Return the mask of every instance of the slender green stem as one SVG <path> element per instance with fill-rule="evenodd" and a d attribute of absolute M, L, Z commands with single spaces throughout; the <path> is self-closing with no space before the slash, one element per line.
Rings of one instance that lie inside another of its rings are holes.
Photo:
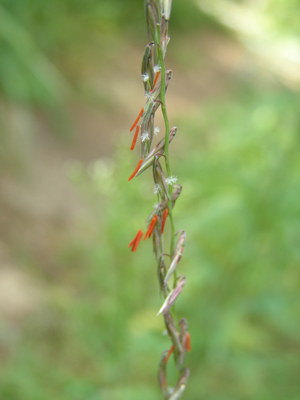
<path fill-rule="evenodd" d="M 169 135 L 170 129 L 169 122 L 166 109 L 165 100 L 165 87 L 166 75 L 166 71 L 163 58 L 162 59 L 161 49 L 159 48 L 160 57 L 161 65 L 161 79 L 162 83 L 161 88 L 161 107 L 164 120 L 165 124 L 165 160 L 167 173 L 169 177 L 171 176 L 171 172 L 169 158 Z M 169 192 L 170 194 L 170 189 Z"/>
<path fill-rule="evenodd" d="M 168 177 L 172 177 L 169 158 L 169 138 L 170 126 L 166 109 L 165 94 L 166 70 L 164 60 L 160 43 L 157 45 L 159 55 L 161 70 L 161 93 L 160 97 L 161 103 L 161 107 L 165 125 L 165 161 L 166 169 Z M 172 185 L 168 185 L 168 202 L 169 218 L 171 226 L 170 256 L 172 257 L 174 252 L 175 244 L 175 226 L 172 211 L 172 199 L 171 201 L 172 193 Z M 174 270 L 174 275 L 173 288 L 177 287 L 176 286 L 177 274 Z M 175 321 L 176 320 L 175 311 L 175 305 L 173 305 L 171 313 Z M 176 354 L 174 352 L 174 358 L 175 366 L 177 363 Z M 177 374 L 178 376 L 178 372 L 176 368 Z"/>
<path fill-rule="evenodd" d="M 158 194 L 158 203 L 147 221 L 151 220 L 145 237 L 153 235 L 153 249 L 156 257 L 160 291 L 165 299 L 163 304 L 158 314 L 163 312 L 165 325 L 172 343 L 170 350 L 163 353 L 159 367 L 159 377 L 162 393 L 165 400 L 171 399 L 179 399 L 185 387 L 189 372 L 188 368 L 181 368 L 184 360 L 185 352 L 190 350 L 189 337 L 186 320 L 182 318 L 179 322 L 177 321 L 174 302 L 182 290 L 185 283 L 185 276 L 178 282 L 176 268 L 184 249 L 185 237 L 180 235 L 175 256 L 175 227 L 173 215 L 173 207 L 181 191 L 181 185 L 172 186 L 178 178 L 172 177 L 169 154 L 169 144 L 176 132 L 177 127 L 170 131 L 170 126 L 166 106 L 166 88 L 171 77 L 171 71 L 166 71 L 164 57 L 169 39 L 168 32 L 168 26 L 172 0 L 145 0 L 147 27 L 150 41 L 145 50 L 142 63 L 142 75 L 147 102 L 131 130 L 141 121 L 139 126 L 143 131 L 142 142 L 151 139 L 148 143 L 142 143 L 142 157 L 137 168 L 129 180 L 133 177 L 139 168 L 138 175 L 153 164 L 154 192 Z M 165 128 L 164 140 L 160 141 L 151 153 L 151 144 L 153 136 L 156 132 L 154 126 L 154 115 L 160 104 L 161 106 Z M 172 353 L 173 355 L 177 377 L 177 383 L 170 394 L 167 379 L 167 362 Z M 171 232 L 167 240 L 164 234 L 164 228 L 167 216 L 170 223 Z M 135 251 L 141 237 L 140 230 L 135 238 L 129 245 Z M 158 157 L 164 156 L 165 166 L 162 170 Z M 164 248 L 168 241 L 171 249 L 165 253 Z M 156 85 L 159 74 L 159 69 L 161 83 Z M 173 288 L 169 280 L 171 275 L 173 279 Z M 140 165 L 144 158 L 143 166 Z M 166 263 L 165 256 L 169 259 Z M 136 140 L 134 135 L 134 145 Z"/>
<path fill-rule="evenodd" d="M 165 101 L 165 91 L 166 71 L 161 46 L 162 45 L 158 44 L 158 50 L 160 62 L 161 70 L 161 98 L 160 96 L 161 103 L 161 107 L 165 125 L 165 160 L 166 170 L 169 178 L 171 177 L 171 173 L 169 157 L 169 140 L 170 126 L 167 114 L 166 106 Z M 172 256 L 174 252 L 175 232 L 175 228 L 174 221 L 172 213 L 172 203 L 171 199 L 172 193 L 172 187 L 170 184 L 168 187 L 168 203 L 169 215 L 171 226 L 171 234 L 170 255 Z"/>

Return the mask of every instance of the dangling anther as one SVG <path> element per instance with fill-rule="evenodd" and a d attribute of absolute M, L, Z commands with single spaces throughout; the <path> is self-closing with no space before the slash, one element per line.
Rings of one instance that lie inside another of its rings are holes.
<path fill-rule="evenodd" d="M 169 351 L 164 360 L 164 361 L 166 364 L 168 360 L 173 352 L 175 348 L 175 347 L 176 346 L 172 345 Z"/>
<path fill-rule="evenodd" d="M 163 234 L 164 230 L 164 228 L 167 216 L 168 216 L 168 209 L 165 209 L 163 215 L 161 229 L 161 234 Z"/>
<path fill-rule="evenodd" d="M 131 251 L 134 252 L 136 251 L 139 243 L 143 235 L 143 234 L 142 230 L 139 230 L 137 234 L 133 240 L 129 243 L 128 247 L 132 247 Z"/>
<path fill-rule="evenodd" d="M 152 233 L 154 229 L 157 219 L 157 214 L 155 214 L 154 217 L 153 217 L 151 222 L 145 235 L 143 240 L 144 240 L 148 237 L 151 238 Z"/>
<path fill-rule="evenodd" d="M 191 352 L 189 351 L 191 351 L 190 335 L 189 333 L 186 333 L 186 347 L 187 351 Z"/>
<path fill-rule="evenodd" d="M 135 176 L 139 169 L 143 161 L 143 159 L 140 159 L 140 160 L 137 166 L 132 174 L 128 179 L 129 182 L 134 176 Z"/>
<path fill-rule="evenodd" d="M 157 73 L 156 71 L 156 75 L 153 83 L 153 89 L 151 90 L 153 90 L 157 82 L 160 72 L 159 70 Z"/>
<path fill-rule="evenodd" d="M 132 126 L 130 130 L 130 132 L 135 128 L 138 123 L 138 122 L 144 111 L 144 108 L 142 108 L 137 118 Z"/>
<path fill-rule="evenodd" d="M 136 128 L 136 129 L 133 139 L 130 150 L 133 150 L 135 146 L 137 139 L 137 138 L 139 131 L 139 124 Z"/>

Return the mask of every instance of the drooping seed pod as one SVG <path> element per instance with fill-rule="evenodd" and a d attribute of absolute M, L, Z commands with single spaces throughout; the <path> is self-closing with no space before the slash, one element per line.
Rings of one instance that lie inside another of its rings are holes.
<path fill-rule="evenodd" d="M 153 189 L 155 194 L 159 195 L 161 197 L 162 201 L 165 200 L 166 196 L 166 192 L 165 192 L 163 183 L 157 168 L 158 164 L 158 157 L 155 157 L 152 165 L 154 185 Z"/>
<path fill-rule="evenodd" d="M 175 323 L 173 318 L 169 312 L 168 312 L 164 315 L 165 323 L 166 327 L 170 337 L 172 337 L 171 338 L 176 350 L 176 353 L 182 352 L 182 346 L 180 342 L 179 332 L 177 330 L 175 326 Z"/>
<path fill-rule="evenodd" d="M 177 278 L 176 286 L 169 294 L 165 300 L 161 308 L 158 312 L 157 315 L 163 313 L 164 316 L 170 308 L 174 303 L 175 301 L 182 291 L 186 282 L 186 278 L 185 276 L 181 276 Z"/>
<path fill-rule="evenodd" d="M 167 379 L 166 366 L 166 362 L 165 362 L 168 352 L 169 351 L 164 351 L 161 360 L 159 364 L 158 375 L 158 379 L 161 390 L 164 397 L 167 395 Z"/>
<path fill-rule="evenodd" d="M 188 324 L 186 319 L 182 318 L 179 322 L 180 328 L 180 333 L 179 338 L 181 345 L 182 350 L 181 351 L 179 356 L 177 360 L 178 364 L 178 368 L 183 363 L 186 351 L 191 351 L 190 342 L 190 335 L 188 331 Z"/>
<path fill-rule="evenodd" d="M 161 151 L 155 155 L 153 164 L 153 168 L 156 172 L 156 178 L 155 180 L 163 189 L 161 193 L 162 201 L 164 202 L 164 206 L 162 210 L 167 206 L 168 189 L 164 174 L 159 160 L 160 155 L 162 155 Z M 169 143 L 173 140 L 171 139 L 170 141 L 169 139 Z"/>
<path fill-rule="evenodd" d="M 180 185 L 174 185 L 173 187 L 173 191 L 171 199 L 172 201 L 172 207 L 174 207 L 176 201 L 180 195 L 182 191 L 182 186 Z"/>
<path fill-rule="evenodd" d="M 173 257 L 167 273 L 164 282 L 164 284 L 166 284 L 171 276 L 174 272 L 182 256 L 184 250 L 184 246 L 183 246 L 181 247 L 180 247 L 174 257 Z"/>
<path fill-rule="evenodd" d="M 165 261 L 164 260 L 163 256 L 160 256 L 157 267 L 157 271 L 159 284 L 160 292 L 167 296 L 167 289 L 165 285 L 164 284 L 164 279 L 166 271 Z"/>
<path fill-rule="evenodd" d="M 175 237 L 180 231 L 181 233 L 178 240 L 174 251 L 173 256 L 174 258 L 174 256 L 179 250 L 183 245 L 183 247 L 185 246 L 186 238 L 186 234 L 185 230 L 181 230 L 177 232 L 176 231 Z"/>
<path fill-rule="evenodd" d="M 145 158 L 147 157 L 151 149 L 151 146 L 154 134 L 154 115 L 155 114 L 151 113 L 147 115 L 146 115 L 142 125 L 143 133 L 142 135 L 141 133 L 141 152 Z"/>
<path fill-rule="evenodd" d="M 189 375 L 189 369 L 187 368 L 183 368 L 181 371 L 181 375 L 171 395 L 168 399 L 169 400 L 178 400 L 181 396 L 186 387 L 186 385 Z"/>
<path fill-rule="evenodd" d="M 157 38 L 156 30 L 157 32 L 157 23 L 158 25 L 160 19 L 158 9 L 155 1 L 151 0 L 145 0 L 145 9 L 147 28 L 149 41 L 153 41 L 155 42 L 157 41 L 156 36 Z"/>
<path fill-rule="evenodd" d="M 144 88 L 144 92 L 148 92 L 152 90 L 154 79 L 153 69 L 152 60 L 152 47 L 148 43 L 145 48 L 144 53 L 142 60 L 141 67 L 141 75 L 143 80 Z"/>
<path fill-rule="evenodd" d="M 186 385 L 184 384 L 180 385 L 176 385 L 172 393 L 168 399 L 169 400 L 179 400 L 186 387 Z"/>
<path fill-rule="evenodd" d="M 175 248 L 169 268 L 164 281 L 165 285 L 167 283 L 171 275 L 172 275 L 176 268 L 182 256 L 184 251 L 186 238 L 186 234 L 185 231 L 182 231 Z"/>
<path fill-rule="evenodd" d="M 164 59 L 166 51 L 167 50 L 167 46 L 170 40 L 169 33 L 169 23 L 164 14 L 162 15 L 161 24 L 161 44 L 163 56 Z"/>
<path fill-rule="evenodd" d="M 150 150 L 152 142 L 154 135 L 154 114 L 152 113 L 151 112 L 148 124 L 148 130 L 150 138 L 149 137 L 148 146 L 148 152 L 149 154 Z"/>
<path fill-rule="evenodd" d="M 159 203 L 156 206 L 154 211 L 147 217 L 146 222 L 148 222 L 152 219 L 154 214 L 161 213 L 165 211 L 168 207 L 167 192 L 167 188 L 164 176 L 162 172 L 160 164 L 158 160 L 155 160 L 155 161 L 153 165 L 154 174 L 156 177 L 155 181 L 160 183 L 156 183 L 156 185 L 158 185 L 161 190 L 160 193 L 163 200 Z M 174 197 L 177 198 L 181 192 L 181 185 L 176 185 L 172 188 L 179 186 L 178 191 Z M 173 194 L 172 197 L 172 208 L 174 207 L 175 203 L 175 201 L 173 201 Z M 163 191 L 162 188 L 163 188 L 165 189 Z"/>
<path fill-rule="evenodd" d="M 151 112 L 153 107 L 153 109 L 154 113 L 157 110 L 160 105 L 160 101 L 159 101 L 161 89 L 161 83 L 160 81 L 153 90 L 144 94 L 147 99 L 147 101 L 145 107 L 145 111 L 146 109 L 148 113 L 150 108 Z M 172 70 L 167 70 L 166 72 L 165 87 L 165 92 L 167 89 L 170 81 L 172 77 Z M 152 107 L 151 104 L 150 103 L 152 103 Z"/>
<path fill-rule="evenodd" d="M 152 52 L 154 71 L 155 74 L 160 71 L 161 71 L 161 67 L 160 63 L 159 54 L 157 46 L 153 44 L 153 50 Z"/>
<path fill-rule="evenodd" d="M 141 150 L 141 158 L 146 158 L 150 150 L 150 146 L 145 146 L 144 142 L 148 141 L 150 138 L 150 133 L 148 132 L 149 126 L 149 122 L 150 116 L 154 114 L 160 106 L 161 82 L 151 91 L 145 92 L 145 95 L 147 99 L 146 103 L 143 109 L 142 117 L 141 122 L 141 136 L 142 141 Z M 166 71 L 165 90 L 166 91 L 168 87 L 170 80 L 172 76 L 172 70 Z M 148 135 L 146 140 L 142 139 L 145 132 Z M 138 122 L 139 120 L 138 118 L 137 120 L 131 129 L 132 130 Z"/>
<path fill-rule="evenodd" d="M 164 7 L 163 12 L 165 16 L 165 19 L 168 20 L 170 19 L 171 9 L 172 4 L 172 0 L 164 0 Z"/>
<path fill-rule="evenodd" d="M 144 160 L 144 161 L 136 175 L 137 176 L 139 175 L 152 165 L 154 161 L 154 156 L 163 154 L 164 151 L 165 139 L 162 139 L 156 146 L 148 155 Z M 177 128 L 175 127 L 170 130 L 169 139 L 169 143 L 172 141 L 175 136 L 177 132 Z"/>
<path fill-rule="evenodd" d="M 159 259 L 160 245 L 160 240 L 161 238 L 158 232 L 158 230 L 156 226 L 153 231 L 152 240 L 153 247 L 153 251 L 156 257 L 156 261 L 157 260 Z"/>

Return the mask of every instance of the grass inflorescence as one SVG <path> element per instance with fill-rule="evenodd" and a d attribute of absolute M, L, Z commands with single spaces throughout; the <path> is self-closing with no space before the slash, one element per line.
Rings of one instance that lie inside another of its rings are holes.
<path fill-rule="evenodd" d="M 172 211 L 177 199 L 181 192 L 183 186 L 176 184 L 178 178 L 172 175 L 170 165 L 169 146 L 177 132 L 176 126 L 170 129 L 165 100 L 165 94 L 172 76 L 172 70 L 166 70 L 164 59 L 169 41 L 169 23 L 172 0 L 145 0 L 145 9 L 149 43 L 146 45 L 142 61 L 141 74 L 146 102 L 144 106 L 139 113 L 130 130 L 135 131 L 130 149 L 134 149 L 138 140 L 138 134 L 140 139 L 141 157 L 135 169 L 127 181 L 131 180 L 152 167 L 154 190 L 158 201 L 154 210 L 147 219 L 147 228 L 145 236 L 141 228 L 128 246 L 135 253 L 143 235 L 143 241 L 152 237 L 152 243 L 157 265 L 157 272 L 160 291 L 163 295 L 164 301 L 157 315 L 163 314 L 166 331 L 171 341 L 171 347 L 163 352 L 159 366 L 158 378 L 164 399 L 172 400 L 179 399 L 185 389 L 190 369 L 183 367 L 186 351 L 190 351 L 190 337 L 187 320 L 183 317 L 178 322 L 173 305 L 184 288 L 186 281 L 185 275 L 177 276 L 177 267 L 183 255 L 186 239 L 186 234 L 184 230 L 176 232 Z M 164 138 L 152 148 L 152 144 L 158 129 L 155 125 L 155 114 L 160 107 L 163 115 L 165 133 Z M 168 360 L 173 354 L 178 381 L 171 385 L 168 380 L 167 372 Z M 170 226 L 170 237 L 165 238 L 164 228 L 168 219 Z M 169 244 L 165 250 L 164 246 L 168 240 Z M 164 163 L 161 163 L 160 158 L 164 158 Z"/>

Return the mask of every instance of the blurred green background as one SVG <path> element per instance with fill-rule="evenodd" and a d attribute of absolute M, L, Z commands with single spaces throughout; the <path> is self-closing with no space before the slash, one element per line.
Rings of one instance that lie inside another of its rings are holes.
<path fill-rule="evenodd" d="M 142 1 L 104 0 L 24 0 L 20 1 L 0 0 L 0 361 L 0 400 L 155 400 L 160 398 L 156 375 L 161 352 L 170 346 L 157 313 L 162 301 L 159 297 L 155 264 L 150 243 L 143 244 L 134 255 L 127 246 L 152 210 L 154 201 L 150 172 L 128 183 L 127 179 L 139 158 L 138 152 L 129 152 L 132 136 L 128 130 L 144 102 L 140 63 L 147 40 Z M 187 284 L 177 303 L 177 316 L 189 319 L 192 349 L 185 360 L 192 372 L 184 398 L 191 400 L 300 400 L 300 201 L 300 120 L 299 105 L 300 61 L 300 8 L 297 0 L 183 0 L 174 0 L 171 21 L 171 38 L 165 64 L 174 71 L 167 95 L 167 104 L 171 126 L 178 126 L 178 133 L 170 148 L 172 170 L 184 188 L 174 210 L 176 229 L 185 229 L 187 233 L 186 252 L 179 266 L 179 273 L 187 275 Z M 162 118 L 158 117 L 158 125 L 163 130 Z"/>

